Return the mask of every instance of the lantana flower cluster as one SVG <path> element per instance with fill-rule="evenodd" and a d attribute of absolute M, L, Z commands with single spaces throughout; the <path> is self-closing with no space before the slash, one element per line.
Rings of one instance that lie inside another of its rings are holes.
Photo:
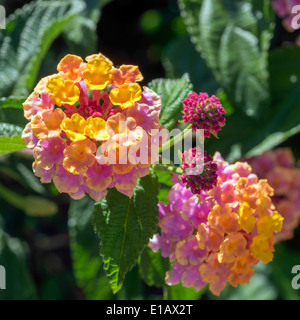
<path fill-rule="evenodd" d="M 192 130 L 198 134 L 198 130 L 203 130 L 203 138 L 210 138 L 211 134 L 217 137 L 217 134 L 225 124 L 226 120 L 224 116 L 226 112 L 221 103 L 219 98 L 213 95 L 210 97 L 206 92 L 201 92 L 198 94 L 196 92 L 189 94 L 189 98 L 183 99 L 183 117 L 182 115 L 183 122 L 189 124 Z M 182 161 L 181 168 L 185 171 L 179 178 L 186 187 L 190 189 L 193 194 L 199 194 L 203 191 L 209 191 L 217 182 L 217 165 L 213 162 L 213 158 L 198 146 L 185 151 L 182 155 Z"/>
<path fill-rule="evenodd" d="M 276 235 L 276 241 L 287 240 L 293 237 L 294 229 L 299 225 L 300 217 L 300 169 L 295 167 L 295 161 L 291 149 L 287 148 L 279 148 L 277 149 L 267 151 L 261 155 L 246 159 L 252 167 L 254 172 L 259 176 L 257 177 L 267 179 L 269 183 L 274 190 L 273 202 L 276 208 L 284 218 L 283 226 L 281 232 Z"/>
<path fill-rule="evenodd" d="M 197 150 L 197 147 L 196 147 L 186 151 L 182 155 L 182 161 L 181 168 L 186 172 L 179 177 L 179 178 L 187 188 L 189 188 L 193 194 L 200 194 L 202 190 L 207 191 L 211 189 L 217 182 L 217 165 L 213 162 L 213 158 L 209 155 L 208 155 L 206 151 L 202 152 Z"/>
<path fill-rule="evenodd" d="M 62 59 L 57 67 L 58 73 L 42 78 L 23 105 L 25 117 L 30 121 L 25 127 L 22 137 L 27 147 L 33 150 L 34 161 L 33 168 L 35 175 L 41 178 L 41 182 L 46 183 L 53 181 L 59 192 L 68 193 L 72 198 L 80 199 L 87 193 L 98 202 L 105 197 L 108 188 L 114 187 L 120 192 L 130 197 L 139 177 L 143 177 L 149 173 L 151 162 L 141 163 L 138 159 L 138 154 L 129 154 L 129 149 L 137 147 L 141 141 L 149 141 L 151 129 L 160 129 L 159 113 L 161 106 L 161 99 L 156 93 L 146 87 L 142 89 L 138 82 L 144 78 L 136 65 L 122 65 L 118 68 L 114 67 L 112 62 L 106 57 L 100 53 L 85 57 L 85 63 L 81 57 L 69 54 Z M 108 162 L 105 157 L 108 151 L 115 154 L 115 163 Z M 121 149 L 128 151 L 121 154 Z M 125 123 L 125 128 L 120 125 Z"/>
<path fill-rule="evenodd" d="M 225 119 L 223 115 L 226 113 L 225 110 L 221 104 L 219 98 L 214 95 L 210 97 L 207 93 L 201 92 L 198 94 L 194 92 L 189 95 L 189 98 L 186 98 L 183 102 L 183 122 L 192 124 L 192 128 L 194 131 L 198 129 L 204 129 L 204 136 L 209 138 L 211 134 L 216 135 L 222 128 L 225 124 Z"/>
<path fill-rule="evenodd" d="M 274 191 L 265 179 L 260 180 L 252 171 L 250 165 L 245 162 L 230 164 L 224 161 L 220 154 L 216 153 L 214 159 L 217 166 L 217 184 L 208 191 L 203 190 L 198 194 L 194 194 L 180 181 L 173 186 L 168 195 L 168 204 L 159 203 L 160 216 L 159 220 L 160 234 L 156 234 L 150 241 L 150 247 L 155 251 L 161 250 L 161 255 L 170 259 L 172 270 L 166 273 L 166 284 L 173 285 L 180 283 L 186 287 L 193 287 L 198 291 L 208 283 L 211 291 L 218 296 L 228 283 L 235 287 L 239 284 L 247 284 L 254 272 L 253 268 L 260 260 L 268 264 L 273 258 L 275 235 L 281 230 L 283 218 L 275 209 L 271 199 Z"/>

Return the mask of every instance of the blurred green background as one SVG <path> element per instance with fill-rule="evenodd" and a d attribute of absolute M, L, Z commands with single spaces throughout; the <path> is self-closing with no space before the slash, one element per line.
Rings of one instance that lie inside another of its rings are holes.
<path fill-rule="evenodd" d="M 84 57 L 92 53 L 101 52 L 112 60 L 115 65 L 128 64 L 138 65 L 144 77 L 142 86 L 157 78 L 180 78 L 184 73 L 188 72 L 195 91 L 205 91 L 211 94 L 219 93 L 229 115 L 227 126 L 219 140 L 213 140 L 207 147 L 211 154 L 219 149 L 229 160 L 235 160 L 252 150 L 254 154 L 277 145 L 291 147 L 297 159 L 300 159 L 299 134 L 300 112 L 298 75 L 300 76 L 300 49 L 293 44 L 298 34 L 285 31 L 279 18 L 275 16 L 270 43 L 270 51 L 275 53 L 269 57 L 269 76 L 274 92 L 269 92 L 272 103 L 259 106 L 256 118 L 241 108 L 229 89 L 217 80 L 216 72 L 207 66 L 207 61 L 197 51 L 191 41 L 176 0 L 113 0 L 109 1 L 101 0 L 74 1 L 71 9 L 63 7 L 69 1 L 50 1 L 61 4 L 61 10 L 48 8 L 45 12 L 39 12 L 33 5 L 17 10 L 30 1 L 0 1 L 5 8 L 7 16 L 15 14 L 6 27 L 14 29 L 11 44 L 17 54 L 22 55 L 24 50 L 24 64 L 15 68 L 13 59 L 8 60 L 5 44 L 2 38 L 0 53 L 0 97 L 22 96 L 26 97 L 39 78 L 56 72 L 56 65 L 65 54 L 70 53 Z M 0 264 L 5 265 L 7 273 L 7 290 L 0 290 L 0 299 L 163 299 L 216 299 L 211 294 L 177 286 L 166 289 L 147 286 L 141 277 L 137 266 L 127 275 L 122 289 L 115 297 L 111 291 L 102 268 L 98 250 L 98 241 L 90 221 L 94 202 L 87 198 L 79 201 L 71 201 L 68 195 L 59 194 L 52 184 L 41 184 L 32 172 L 32 155 L 24 151 L 0 156 Z M 236 289 L 227 287 L 219 298 L 228 299 L 300 299 L 300 292 L 291 288 L 291 266 L 300 264 L 300 230 L 298 226 L 293 239 L 277 245 L 274 261 L 268 265 L 259 264 L 249 286 L 243 286 Z M 0 128 L 1 136 L 8 135 L 11 129 L 20 134 L 26 120 L 20 117 L 18 126 L 13 128 L 2 124 Z M 27 78 L 26 85 L 21 86 L 22 74 L 26 71 L 27 63 L 33 56 L 41 62 L 32 62 L 32 76 Z M 47 21 L 57 13 L 57 26 L 43 30 L 39 15 Z M 42 49 L 38 52 L 33 48 L 31 52 L 28 48 L 35 45 L 36 35 L 43 32 Z M 161 200 L 165 197 L 169 183 L 161 183 Z M 27 22 L 28 31 L 22 40 L 18 37 Z M 280 106 L 276 104 L 285 96 L 290 99 Z M 0 110 L 0 118 L 9 116 Z M 143 259 L 152 254 L 146 250 Z M 249 99 L 253 99 L 253 92 L 249 92 Z M 85 5 L 84 9 L 80 9 L 81 4 Z M 29 18 L 33 19 L 28 27 Z"/>

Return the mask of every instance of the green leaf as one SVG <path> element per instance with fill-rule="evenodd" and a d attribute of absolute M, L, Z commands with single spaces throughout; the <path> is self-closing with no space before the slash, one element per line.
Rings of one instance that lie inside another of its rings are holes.
<path fill-rule="evenodd" d="M 159 182 L 159 193 L 158 198 L 159 202 L 163 202 L 167 203 L 168 202 L 167 197 L 170 190 L 170 188 L 175 184 L 171 181 L 172 175 L 169 173 L 156 170 L 155 169 L 155 174 L 157 175 Z"/>
<path fill-rule="evenodd" d="M 0 264 L 5 268 L 6 278 L 6 290 L 0 290 L 0 300 L 20 300 L 37 299 L 36 289 L 29 271 L 28 256 L 28 249 L 24 242 L 16 238 L 11 237 L 0 228 Z"/>
<path fill-rule="evenodd" d="M 25 5 L 10 16 L 8 17 L 6 30 L 2 30 L 0 37 L 0 96 L 19 95 L 27 95 L 34 85 L 39 68 L 41 62 L 55 38 L 61 33 L 68 22 L 84 9 L 85 5 L 81 0 L 69 1 L 45 1 L 39 0 Z"/>
<path fill-rule="evenodd" d="M 10 97 L 6 98 L 2 97 L 4 98 L 0 98 L 0 136 L 5 136 L 10 137 L 21 134 L 27 122 L 27 121 L 24 117 L 23 107 L 22 104 L 25 100 L 25 98 Z"/>
<path fill-rule="evenodd" d="M 173 129 L 182 115 L 181 111 L 183 107 L 182 102 L 188 95 L 190 93 L 192 93 L 193 87 L 190 81 L 188 74 L 184 74 L 180 79 L 156 79 L 152 81 L 148 85 L 150 89 L 151 89 L 161 96 L 162 102 L 162 106 L 160 114 L 160 120 L 162 125 L 163 125 L 170 131 Z"/>
<path fill-rule="evenodd" d="M 271 13 L 271 7 L 270 0 L 255 1 L 249 0 L 239 0 L 235 1 L 227 0 L 179 0 L 179 4 L 182 16 L 187 26 L 188 31 L 196 48 L 202 55 L 213 72 L 216 78 L 228 95 L 234 106 L 243 110 L 250 116 L 257 115 L 261 106 L 265 107 L 268 101 L 268 75 L 267 71 L 268 61 L 267 51 L 273 34 L 273 17 Z"/>
<path fill-rule="evenodd" d="M 165 300 L 198 300 L 201 298 L 202 294 L 204 294 L 207 289 L 207 287 L 206 286 L 201 289 L 197 292 L 194 288 L 188 288 L 184 287 L 180 284 L 172 286 L 167 286 L 165 289 Z"/>
<path fill-rule="evenodd" d="M 120 193 L 115 189 L 111 189 L 104 200 L 95 205 L 94 214 L 94 225 L 100 239 L 100 253 L 103 259 L 104 267 L 112 289 L 114 293 L 118 292 L 122 286 L 123 281 L 126 274 L 136 263 L 143 250 L 157 229 L 158 219 L 158 208 L 157 204 L 158 186 L 158 182 L 155 175 L 153 173 L 140 179 L 134 191 L 132 199 Z"/>
<path fill-rule="evenodd" d="M 97 24 L 99 20 L 101 13 L 102 7 L 107 4 L 111 0 L 84 0 L 86 5 L 85 9 L 78 15 L 68 23 L 64 29 L 63 36 L 71 52 L 75 52 L 82 57 L 95 53 L 97 49 Z"/>
<path fill-rule="evenodd" d="M 9 108 L 0 108 L 0 121 L 1 125 L 3 123 L 17 126 L 23 129 L 28 122 L 24 117 L 24 115 L 23 110 L 14 108 L 7 107 Z M 1 136 L 2 135 L 1 133 L 1 129 L 0 132 Z"/>
<path fill-rule="evenodd" d="M 15 108 L 23 110 L 23 105 L 22 105 L 26 98 L 24 97 L 17 97 L 11 96 L 6 98 L 4 97 L 0 98 L 0 109 L 5 108 Z"/>
<path fill-rule="evenodd" d="M 121 289 L 114 297 L 117 300 L 145 300 L 148 298 L 145 292 L 144 284 L 140 276 L 137 266 L 134 266 L 131 271 L 128 272 L 124 281 L 123 285 Z"/>
<path fill-rule="evenodd" d="M 167 172 L 163 172 L 161 171 L 155 170 L 155 172 L 159 180 L 160 184 L 160 187 L 163 183 L 163 185 L 169 187 L 171 187 L 175 184 L 170 180 L 172 179 L 172 175 L 171 174 Z"/>
<path fill-rule="evenodd" d="M 9 153 L 19 151 L 25 149 L 26 149 L 26 147 L 20 135 L 15 136 L 11 137 L 0 136 L 0 156 Z"/>
<path fill-rule="evenodd" d="M 77 284 L 84 292 L 86 300 L 98 300 L 111 299 L 113 298 L 109 283 L 103 269 L 103 264 L 99 255 L 99 241 L 97 236 L 94 231 L 92 223 L 92 217 L 94 206 L 94 202 L 90 197 L 85 197 L 80 200 L 71 200 L 68 223 L 70 235 L 71 256 L 72 258 L 74 274 L 76 279 Z"/>
<path fill-rule="evenodd" d="M 20 126 L 7 123 L 1 123 L 0 121 L 0 137 L 12 137 L 17 135 L 21 135 L 23 131 L 23 127 Z M 1 115 L 1 111 L 0 109 L 0 113 Z"/>
<path fill-rule="evenodd" d="M 7 188 L 0 184 L 0 195 L 9 203 L 19 209 L 25 212 L 28 216 L 45 217 L 52 216 L 58 212 L 58 206 L 52 201 L 45 198 L 39 197 L 34 195 L 30 195 L 26 196 L 20 195 L 13 191 Z"/>
<path fill-rule="evenodd" d="M 260 106 L 268 104 L 268 83 L 267 62 L 266 55 L 261 53 L 260 49 L 257 45 L 258 39 L 251 33 L 241 28 L 229 24 L 224 31 L 221 39 L 219 60 L 221 84 L 235 105 L 243 109 L 250 116 L 257 114 L 260 110 Z"/>
<path fill-rule="evenodd" d="M 296 47 L 288 47 L 276 50 L 270 52 L 270 60 L 269 64 L 272 81 L 270 81 L 270 87 L 272 99 L 272 110 L 266 112 L 264 116 L 258 119 L 248 116 L 239 110 L 234 112 L 227 118 L 225 126 L 219 134 L 220 139 L 210 139 L 205 142 L 205 147 L 210 154 L 218 151 L 230 161 L 234 161 L 244 156 L 251 156 L 260 154 L 279 145 L 294 135 L 300 132 L 300 70 L 297 66 L 298 62 L 296 57 L 300 52 L 300 48 Z M 221 97 L 221 102 L 226 101 L 226 94 L 222 93 Z M 285 85 L 287 80 L 290 85 Z"/>
<path fill-rule="evenodd" d="M 161 256 L 160 252 L 155 252 L 150 249 L 150 247 L 146 247 L 141 256 L 139 262 L 139 271 L 142 278 L 146 283 L 149 286 L 163 287 L 165 284 L 165 275 L 168 270 L 170 270 L 170 264 L 169 259 Z"/>

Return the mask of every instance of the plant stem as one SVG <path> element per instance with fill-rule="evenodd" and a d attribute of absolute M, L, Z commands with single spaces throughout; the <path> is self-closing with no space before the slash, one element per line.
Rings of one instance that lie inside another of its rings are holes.
<path fill-rule="evenodd" d="M 191 132 L 191 130 L 192 124 L 189 124 L 184 130 L 175 136 L 170 140 L 169 140 L 165 143 L 164 144 L 159 150 L 160 153 L 174 146 L 175 144 L 180 142 L 185 136 Z"/>
<path fill-rule="evenodd" d="M 164 172 L 172 174 L 176 174 L 180 175 L 184 173 L 183 169 L 180 168 L 172 165 L 158 164 L 153 164 L 152 167 L 155 170 Z"/>

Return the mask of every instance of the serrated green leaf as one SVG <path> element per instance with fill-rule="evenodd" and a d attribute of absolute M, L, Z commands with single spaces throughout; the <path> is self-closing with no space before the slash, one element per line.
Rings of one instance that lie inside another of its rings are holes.
<path fill-rule="evenodd" d="M 26 148 L 26 147 L 20 135 L 19 135 L 11 137 L 1 136 L 0 137 L 0 156 L 5 154 L 22 150 Z"/>
<path fill-rule="evenodd" d="M 183 107 L 182 102 L 189 95 L 187 94 L 192 93 L 193 87 L 190 81 L 188 74 L 184 74 L 180 79 L 156 79 L 152 81 L 148 85 L 150 89 L 151 89 L 161 96 L 162 102 L 162 106 L 160 114 L 160 120 L 162 125 L 163 125 L 170 131 L 173 129 L 182 115 L 181 111 Z"/>
<path fill-rule="evenodd" d="M 69 1 L 43 1 L 39 0 L 25 5 L 7 18 L 7 29 L 1 31 L 0 38 L 0 96 L 19 95 L 27 95 L 34 85 L 41 61 L 56 37 L 61 33 L 68 22 L 84 9 L 85 5 L 81 0 Z"/>
<path fill-rule="evenodd" d="M 271 51 L 269 56 L 270 87 L 272 110 L 265 112 L 264 116 L 259 119 L 255 119 L 238 110 L 227 118 L 226 125 L 219 134 L 220 139 L 211 141 L 206 141 L 206 148 L 211 154 L 219 150 L 230 162 L 238 159 L 242 156 L 251 156 L 260 154 L 267 150 L 271 149 L 282 143 L 294 135 L 300 132 L 300 64 L 298 58 L 300 54 L 300 48 L 296 46 L 290 46 L 276 49 Z M 221 102 L 226 98 L 223 93 L 221 97 Z"/>
<path fill-rule="evenodd" d="M 122 286 L 126 273 L 136 264 L 137 260 L 150 239 L 157 230 L 158 218 L 158 208 L 157 204 L 158 186 L 158 182 L 155 175 L 152 173 L 140 179 L 139 180 L 131 199 L 120 193 L 115 189 L 111 189 L 104 200 L 95 205 L 94 214 L 94 225 L 100 239 L 100 253 L 103 259 L 105 271 L 110 283 L 112 289 L 114 293 L 118 292 Z"/>
<path fill-rule="evenodd" d="M 221 83 L 231 99 L 233 103 L 242 108 L 248 115 L 252 116 L 258 113 L 260 106 L 268 104 L 268 84 L 267 61 L 264 54 L 261 53 L 260 49 L 257 45 L 258 39 L 251 33 L 233 25 L 228 25 L 223 32 L 220 48 L 220 53 L 219 60 Z"/>
<path fill-rule="evenodd" d="M 239 0 L 235 1 L 227 0 L 179 0 L 179 4 L 181 12 L 192 40 L 198 50 L 206 60 L 208 65 L 212 70 L 216 78 L 228 95 L 234 106 L 244 110 L 249 116 L 258 115 L 262 104 L 265 110 L 268 99 L 268 75 L 267 70 L 268 56 L 267 52 L 273 33 L 274 21 L 271 13 L 271 5 L 270 0 L 255 1 L 249 0 Z"/>
<path fill-rule="evenodd" d="M 86 56 L 95 53 L 97 49 L 97 24 L 101 14 L 102 7 L 107 4 L 111 0 L 84 0 L 86 6 L 84 10 L 78 15 L 68 23 L 64 29 L 63 36 L 67 44 L 71 51 L 76 53 L 81 56 Z"/>

